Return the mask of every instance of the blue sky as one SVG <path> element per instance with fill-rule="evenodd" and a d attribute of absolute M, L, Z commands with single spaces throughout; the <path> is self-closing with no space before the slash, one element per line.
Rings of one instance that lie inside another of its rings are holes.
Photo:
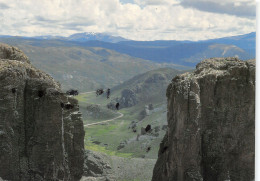
<path fill-rule="evenodd" d="M 16 0 L 0 0 L 0 35 L 32 36 L 51 35 L 68 36 L 74 33 L 87 32 L 100 32 L 135 40 L 199 40 L 244 34 L 256 31 L 256 5 L 254 0 L 158 0 L 43 0 L 24 0 L 20 1 Z"/>
<path fill-rule="evenodd" d="M 135 4 L 134 0 L 120 0 L 120 2 L 124 3 L 122 4 L 130 3 Z"/>

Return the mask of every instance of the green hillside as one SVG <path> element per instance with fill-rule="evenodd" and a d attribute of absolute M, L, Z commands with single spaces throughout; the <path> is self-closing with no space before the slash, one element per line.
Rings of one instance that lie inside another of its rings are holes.
<path fill-rule="evenodd" d="M 131 158 L 135 157 L 138 158 L 149 158 L 156 159 L 158 153 L 159 145 L 165 134 L 167 122 L 166 115 L 166 99 L 165 92 L 168 85 L 176 74 L 183 73 L 180 71 L 169 68 L 162 68 L 150 71 L 143 74 L 138 75 L 111 89 L 111 98 L 108 99 L 103 95 L 97 97 L 93 91 L 92 93 L 80 94 L 77 98 L 82 106 L 82 104 L 94 105 L 98 105 L 100 110 L 99 114 L 107 115 L 109 120 L 118 111 L 124 116 L 111 122 L 104 123 L 100 125 L 94 125 L 85 127 L 86 134 L 85 139 L 85 145 L 87 149 L 105 153 L 112 156 L 117 156 Z M 131 106 L 122 106 L 119 111 L 107 109 L 107 104 L 122 99 L 124 90 L 132 90 L 138 103 Z M 89 124 L 95 122 L 102 121 L 107 116 L 101 116 L 100 120 L 88 117 L 85 121 L 85 124 Z M 151 126 L 152 130 L 146 133 L 147 132 L 142 131 L 149 123 Z M 81 106 L 81 112 L 83 112 L 83 118 L 87 108 Z"/>
<path fill-rule="evenodd" d="M 110 49 L 99 47 L 98 44 L 91 47 L 71 41 L 51 40 L 27 39 L 16 37 L 9 38 L 0 38 L 0 41 L 18 47 L 24 51 L 24 52 L 29 58 L 33 65 L 53 76 L 56 80 L 60 82 L 64 91 L 72 88 L 77 89 L 81 92 L 92 91 L 101 88 L 114 87 L 136 75 L 159 68 L 166 67 L 177 67 L 182 69 L 186 69 L 189 67 L 179 66 L 174 64 L 162 63 L 158 63 L 134 57 L 130 55 L 119 53 Z"/>
<path fill-rule="evenodd" d="M 166 89 L 169 84 L 174 76 L 183 72 L 184 71 L 177 70 L 170 68 L 161 68 L 155 70 L 149 71 L 145 73 L 135 76 L 129 80 L 113 88 L 112 87 L 113 96 L 114 100 L 115 100 L 120 103 L 121 107 L 131 107 L 131 104 L 127 105 L 127 102 L 132 101 L 131 99 L 135 99 L 136 100 L 136 104 L 148 104 L 162 102 L 166 101 Z M 128 95 L 131 94 L 133 95 Z"/>
<path fill-rule="evenodd" d="M 64 90 L 75 88 L 83 91 L 94 90 L 101 87 L 111 87 L 115 86 L 135 75 L 160 67 L 162 65 L 145 60 L 118 53 L 114 51 L 102 48 L 98 48 L 62 47 L 37 47 L 28 45 L 19 47 L 29 56 L 32 63 L 37 67 L 49 73 L 57 80 L 61 83 Z"/>

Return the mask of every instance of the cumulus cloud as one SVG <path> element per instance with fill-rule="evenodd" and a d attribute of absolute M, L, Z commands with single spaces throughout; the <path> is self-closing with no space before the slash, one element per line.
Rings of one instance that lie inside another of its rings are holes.
<path fill-rule="evenodd" d="M 219 1 L 211 0 L 182 0 L 180 4 L 184 7 L 193 8 L 195 8 L 199 10 L 204 11 L 210 12 L 224 14 L 222 13 L 238 16 L 240 17 L 255 18 L 256 14 L 256 5 L 255 0 L 228 0 L 230 1 L 222 0 L 217 0 Z"/>
<path fill-rule="evenodd" d="M 212 2 L 214 6 L 208 11 L 186 4 L 192 2 L 192 0 L 185 0 L 181 1 L 177 0 L 100 0 L 48 0 L 44 1 L 36 0 L 25 0 L 21 1 L 13 0 L 8 0 L 8 8 L 2 8 L 1 13 L 4 15 L 0 19 L 0 34 L 18 35 L 25 36 L 54 35 L 69 36 L 70 34 L 82 32 L 103 32 L 135 40 L 154 40 L 159 39 L 196 40 L 229 36 L 247 33 L 255 31 L 255 17 L 252 15 L 250 19 L 243 15 L 238 16 L 228 13 L 217 11 L 217 7 L 212 0 L 207 0 L 207 2 Z M 248 0 L 237 0 L 236 6 L 239 7 L 245 3 L 249 6 Z M 228 4 L 226 0 L 219 0 L 221 7 Z M 0 0 L 0 10 L 1 6 L 5 0 Z M 203 5 L 203 0 L 196 0 L 196 2 L 200 1 Z M 229 2 L 235 2 L 235 0 L 230 0 Z"/>
<path fill-rule="evenodd" d="M 149 6 L 153 5 L 153 6 L 168 5 L 179 4 L 179 1 L 177 0 L 134 0 L 135 3 L 142 6 Z"/>

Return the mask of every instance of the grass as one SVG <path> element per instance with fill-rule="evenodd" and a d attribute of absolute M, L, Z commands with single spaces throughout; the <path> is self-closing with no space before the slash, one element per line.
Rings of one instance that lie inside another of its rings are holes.
<path fill-rule="evenodd" d="M 100 104 L 105 105 L 109 103 L 112 99 L 108 99 L 105 97 L 105 93 L 102 95 L 98 96 L 97 97 L 95 92 L 91 92 L 93 93 L 82 93 L 77 96 L 74 97 L 79 101 L 80 104 L 88 103 L 89 104 Z"/>
<path fill-rule="evenodd" d="M 138 158 L 143 157 L 144 154 L 146 158 L 156 158 L 158 153 L 159 145 L 160 142 L 165 133 L 161 131 L 159 137 L 151 141 L 147 140 L 128 143 L 125 148 L 119 150 L 117 149 L 120 143 L 130 140 L 135 140 L 139 133 L 140 135 L 141 127 L 146 127 L 147 124 L 150 124 L 154 127 L 158 125 L 161 126 L 162 123 L 166 121 L 165 111 L 156 112 L 142 120 L 138 122 L 138 129 L 135 134 L 131 129 L 128 129 L 129 124 L 134 120 L 138 120 L 140 111 L 143 110 L 146 103 L 144 102 L 133 107 L 121 109 L 119 112 L 125 115 L 121 118 L 113 121 L 102 125 L 94 125 L 85 128 L 85 148 L 94 151 L 104 153 L 111 156 L 115 156 L 127 158 Z M 94 93 L 80 94 L 75 97 L 77 98 L 81 107 L 83 113 L 83 107 L 89 104 L 99 104 L 102 109 L 102 113 L 104 114 L 104 118 L 96 119 L 92 118 L 88 118 L 84 120 L 85 123 L 89 123 L 96 122 L 108 119 L 108 115 L 115 117 L 117 115 L 108 114 L 105 106 L 114 96 L 119 96 L 118 92 L 111 92 L 111 99 L 106 99 L 106 97 L 102 95 L 97 97 L 95 93 Z M 152 148 L 148 154 L 146 151 L 146 146 L 151 144 Z M 154 104 L 154 108 L 160 107 L 166 103 L 160 103 Z M 94 141 L 101 143 L 99 144 L 93 143 Z"/>
<path fill-rule="evenodd" d="M 110 156 L 116 156 L 126 158 L 132 158 L 133 153 L 122 153 L 106 149 L 106 147 L 98 145 L 93 143 L 89 140 L 85 141 L 85 149 L 97 152 L 104 153 Z"/>
<path fill-rule="evenodd" d="M 128 135 L 123 135 L 121 134 L 122 124 L 118 124 L 119 121 L 114 121 L 117 123 L 113 123 L 105 125 L 95 125 L 88 128 L 85 128 L 85 148 L 89 150 L 103 153 L 107 154 L 111 156 L 115 156 L 127 158 L 131 158 L 133 154 L 134 153 L 122 153 L 117 151 L 117 147 L 120 143 L 124 137 L 128 137 Z M 91 141 L 99 141 L 99 142 L 108 144 L 108 146 L 104 146 L 96 144 L 95 144 Z M 120 122 L 122 121 L 121 119 Z"/>
<path fill-rule="evenodd" d="M 85 147 L 90 150 L 104 153 L 109 155 L 113 155 L 123 157 L 129 157 L 133 158 L 135 157 L 139 158 L 146 154 L 146 158 L 156 158 L 158 154 L 159 145 L 166 131 L 160 131 L 160 136 L 150 141 L 148 140 L 144 141 L 134 142 L 127 144 L 125 148 L 118 150 L 117 149 L 121 142 L 131 139 L 135 139 L 140 132 L 141 127 L 146 127 L 146 125 L 151 124 L 153 128 L 156 126 L 162 126 L 162 124 L 166 124 L 166 114 L 164 109 L 158 112 L 156 112 L 142 120 L 138 122 L 138 129 L 136 133 L 132 132 L 128 127 L 132 120 L 136 120 L 136 115 L 131 114 L 132 111 L 137 111 L 132 108 L 122 109 L 119 111 L 127 116 L 108 123 L 104 125 L 95 125 L 85 128 Z M 149 153 L 146 153 L 146 148 L 140 145 L 150 145 L 153 147 Z M 93 141 L 101 142 L 99 145 L 93 143 Z"/>
<path fill-rule="evenodd" d="M 85 147 L 86 149 L 107 154 L 111 156 L 117 156 L 127 158 L 131 158 L 133 154 L 134 153 L 122 153 L 118 151 L 117 152 L 117 147 L 122 141 L 126 140 L 129 136 L 133 136 L 133 134 L 125 129 L 128 127 L 128 122 L 130 122 L 125 119 L 121 119 L 108 123 L 104 125 L 94 125 L 90 127 L 85 128 Z M 86 94 L 80 94 L 74 97 L 79 101 L 79 104 L 83 107 L 87 104 L 98 104 L 105 105 L 111 100 L 107 100 L 105 96 L 98 96 L 97 98 L 95 93 L 90 93 Z M 86 119 L 88 120 L 84 120 L 84 122 L 96 122 L 101 121 L 103 120 L 93 119 Z M 94 144 L 93 141 L 97 141 L 103 143 L 103 145 Z M 120 110 L 120 112 L 124 113 L 128 112 L 124 110 Z M 109 146 L 104 146 L 104 144 L 106 144 Z"/>
<path fill-rule="evenodd" d="M 85 128 L 85 145 L 90 148 L 94 148 L 90 146 L 93 146 L 91 141 L 95 140 L 104 144 L 107 144 L 106 149 L 120 153 L 117 149 L 118 145 L 122 142 L 123 142 L 129 138 L 134 136 L 134 133 L 130 132 L 127 128 L 128 128 L 129 121 L 123 119 L 119 119 L 106 124 L 107 125 L 94 125 L 90 127 Z M 101 148 L 100 152 L 104 151 Z M 96 151 L 98 150 L 94 150 L 92 151 Z"/>
<path fill-rule="evenodd" d="M 81 103 L 83 103 L 87 101 L 87 98 L 88 94 L 80 94 L 74 97 L 75 98 Z"/>
<path fill-rule="evenodd" d="M 96 95 L 93 91 L 93 93 L 82 93 L 74 97 L 79 101 L 79 103 L 83 104 L 85 103 L 94 104 L 98 104 L 94 101 L 96 100 L 92 98 L 94 97 L 95 99 Z"/>
<path fill-rule="evenodd" d="M 91 135 L 94 136 L 102 136 L 106 134 L 110 133 L 118 127 L 117 125 L 105 125 L 99 128 L 100 129 L 95 130 L 95 133 Z"/>

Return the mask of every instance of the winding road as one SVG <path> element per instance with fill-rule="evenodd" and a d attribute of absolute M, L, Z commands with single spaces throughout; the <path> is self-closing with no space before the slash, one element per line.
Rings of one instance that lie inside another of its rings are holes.
<path fill-rule="evenodd" d="M 88 124 L 85 124 L 84 127 L 93 126 L 91 125 L 96 125 L 109 122 L 112 121 L 113 121 L 120 118 L 124 116 L 124 114 L 119 112 L 117 113 L 121 114 L 119 116 L 112 119 L 102 121 Z"/>
<path fill-rule="evenodd" d="M 95 93 L 97 91 L 88 91 L 90 92 L 85 92 L 79 94 L 84 94 Z"/>
<path fill-rule="evenodd" d="M 101 124 L 113 121 L 120 118 L 124 116 L 124 114 L 119 112 L 118 111 L 119 115 L 120 116 L 115 117 L 115 118 L 102 121 L 88 124 L 84 124 L 84 127 L 88 127 L 89 126 Z M 80 94 L 87 94 L 97 92 L 95 91 L 91 91 L 89 92 L 84 92 Z"/>

